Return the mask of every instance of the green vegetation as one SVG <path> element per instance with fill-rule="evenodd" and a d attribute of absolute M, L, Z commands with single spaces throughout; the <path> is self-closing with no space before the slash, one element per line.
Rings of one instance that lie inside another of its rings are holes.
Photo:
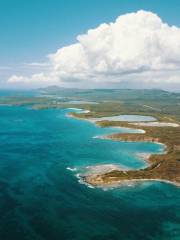
<path fill-rule="evenodd" d="M 71 115 L 77 118 L 88 118 L 108 116 L 114 116 L 122 114 L 126 114 L 147 115 L 155 117 L 158 121 L 180 123 L 180 93 L 173 93 L 156 89 L 152 90 L 134 90 L 128 89 L 124 90 L 120 89 L 101 89 L 93 90 L 65 89 L 54 86 L 44 89 L 40 89 L 38 93 L 41 96 L 24 97 L 20 96 L 10 97 L 0 97 L 0 104 L 30 106 L 34 109 L 63 108 L 68 108 L 72 107 L 85 109 L 91 111 L 87 113 L 71 113 Z M 163 143 L 167 146 L 166 153 L 162 155 L 152 155 L 149 160 L 151 164 L 148 168 L 139 170 L 121 171 L 112 171 L 101 175 L 93 176 L 87 176 L 85 180 L 94 185 L 98 185 L 115 183 L 122 180 L 145 179 L 160 179 L 180 183 L 180 127 L 154 127 L 133 125 L 127 122 L 109 121 L 101 121 L 96 123 L 101 127 L 114 126 L 140 128 L 147 132 L 144 134 L 114 134 L 107 137 L 109 139 L 120 141 L 154 141 Z M 84 101 L 88 102 L 95 101 L 99 104 L 84 103 L 78 104 L 71 104 L 70 101 Z"/>
<path fill-rule="evenodd" d="M 111 172 L 100 175 L 94 176 L 87 176 L 86 181 L 94 185 L 100 185 L 116 183 L 116 182 L 124 180 L 145 179 L 160 179 L 170 181 L 180 185 L 180 127 L 147 127 L 140 127 L 147 132 L 144 134 L 131 133 L 125 134 L 113 134 L 106 137 L 109 139 L 119 141 L 131 141 L 150 142 L 148 141 L 158 142 L 162 143 L 166 145 L 166 153 L 161 155 L 153 155 L 149 158 L 150 166 L 144 169 L 137 170 L 121 171 L 116 170 Z M 138 126 L 135 126 L 129 123 L 123 122 L 114 122 L 105 121 L 101 122 L 98 122 L 98 125 L 103 126 L 118 126 L 125 127 L 138 128 Z"/>
<path fill-rule="evenodd" d="M 93 117 L 110 116 L 122 114 L 136 114 L 156 116 L 160 119 L 168 121 L 169 118 L 175 121 L 180 121 L 180 93 L 173 93 L 156 89 L 152 90 L 111 89 L 93 89 L 89 90 L 77 89 L 66 89 L 53 86 L 48 88 L 40 89 L 37 95 L 30 97 L 23 96 L 5 97 L 0 97 L 0 104 L 19 105 L 31 105 L 32 108 L 37 109 L 59 108 L 74 107 L 83 108 L 91 111 L 90 113 L 81 115 L 78 117 Z M 73 100 L 82 101 L 94 101 L 100 104 L 69 104 L 68 102 Z"/>

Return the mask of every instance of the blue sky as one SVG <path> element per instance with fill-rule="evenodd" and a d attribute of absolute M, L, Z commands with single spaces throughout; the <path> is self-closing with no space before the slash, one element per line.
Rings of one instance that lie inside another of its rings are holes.
<path fill-rule="evenodd" d="M 162 20 L 171 25 L 180 26 L 180 20 L 179 16 L 180 8 L 179 0 L 168 1 L 170 0 L 31 0 L 27 1 L 23 0 L 0 0 L 0 67 L 1 65 L 0 78 L 1 82 L 4 77 L 8 76 L 9 72 L 12 73 L 12 69 L 6 69 L 6 67 L 17 68 L 15 72 L 20 71 L 19 66 L 23 63 L 45 61 L 45 57 L 50 53 L 56 52 L 56 50 L 66 45 L 73 44 L 76 40 L 76 36 L 87 31 L 88 29 L 97 27 L 101 23 L 106 22 L 108 23 L 115 20 L 117 16 L 142 9 L 154 12 L 160 16 Z"/>

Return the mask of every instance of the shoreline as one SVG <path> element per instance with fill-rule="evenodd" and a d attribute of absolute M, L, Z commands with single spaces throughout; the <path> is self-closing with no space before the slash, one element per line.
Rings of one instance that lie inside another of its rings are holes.
<path fill-rule="evenodd" d="M 113 184 L 113 185 L 120 186 L 124 183 L 130 183 L 146 181 L 157 181 L 172 184 L 176 186 L 180 186 L 180 178 L 177 164 L 175 156 L 173 155 L 175 158 L 171 159 L 171 146 L 165 142 L 161 141 L 162 138 L 151 136 L 145 133 L 153 129 L 152 133 L 156 132 L 158 128 L 157 126 L 140 126 L 145 129 L 137 129 L 135 125 L 127 121 L 122 123 L 118 122 L 119 126 L 118 126 L 112 122 L 105 121 L 105 125 L 103 121 L 92 121 L 88 118 L 75 116 L 73 113 L 69 113 L 68 116 L 75 118 L 79 120 L 85 120 L 95 124 L 100 127 L 108 127 L 121 128 L 141 130 L 140 132 L 134 133 L 118 133 L 106 135 L 99 136 L 95 136 L 95 138 L 111 140 L 115 141 L 128 142 L 151 142 L 165 146 L 164 147 L 164 151 L 159 154 L 151 154 L 143 161 L 148 161 L 149 165 L 143 169 L 123 171 L 123 170 L 110 170 L 105 173 L 93 174 L 93 173 L 88 175 L 80 176 L 85 183 L 94 187 L 106 187 Z M 175 176 L 173 173 L 175 170 Z M 130 125 L 130 127 L 126 126 Z"/>
<path fill-rule="evenodd" d="M 92 184 L 92 182 L 87 181 L 86 176 L 78 176 L 82 178 L 82 182 L 83 180 L 86 184 L 91 185 L 94 187 L 103 187 L 101 188 L 108 187 L 113 187 L 128 186 L 130 184 L 137 184 L 145 182 L 158 182 L 167 183 L 173 185 L 177 187 L 180 187 L 180 183 L 176 182 L 177 181 L 172 181 L 164 179 L 156 178 L 158 179 L 133 179 L 121 180 L 113 181 L 108 183 L 104 183 L 100 184 L 101 183 L 96 184 Z"/>
<path fill-rule="evenodd" d="M 74 116 L 72 112 L 68 113 L 67 112 L 67 117 L 74 118 L 74 119 L 87 121 L 91 123 L 96 125 L 98 127 L 102 127 L 97 123 L 100 122 L 102 121 L 100 120 L 101 121 L 90 119 L 92 118 L 83 118 L 85 117 L 81 118 L 83 117 Z M 121 129 L 136 130 L 137 130 L 137 133 L 142 134 L 146 133 L 146 131 L 140 128 L 136 129 L 138 128 L 129 127 L 113 126 L 108 127 L 110 128 Z M 91 111 L 87 110 L 79 109 L 77 110 L 82 110 L 81 114 L 82 113 L 88 113 Z M 92 138 L 101 138 L 101 134 L 100 136 L 95 136 Z M 108 135 L 102 135 L 102 137 L 105 136 L 110 136 Z M 72 108 L 68 108 L 68 109 L 72 109 L 73 110 Z M 107 138 L 103 138 L 101 139 L 105 139 Z M 76 109 L 75 107 L 74 109 Z"/>

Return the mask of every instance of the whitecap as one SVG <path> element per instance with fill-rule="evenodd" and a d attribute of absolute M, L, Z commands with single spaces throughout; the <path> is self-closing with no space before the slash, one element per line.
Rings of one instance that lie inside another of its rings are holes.
<path fill-rule="evenodd" d="M 78 179 L 78 182 L 81 184 L 85 185 L 89 188 L 94 189 L 95 187 L 90 184 L 89 184 L 83 180 L 80 174 L 79 173 L 75 175 Z"/>
<path fill-rule="evenodd" d="M 72 168 L 74 167 L 67 167 L 66 169 L 70 171 L 77 171 L 77 168 L 76 167 Z"/>

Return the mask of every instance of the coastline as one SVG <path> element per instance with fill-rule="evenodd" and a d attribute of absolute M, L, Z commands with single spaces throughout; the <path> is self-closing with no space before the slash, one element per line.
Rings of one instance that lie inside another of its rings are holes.
<path fill-rule="evenodd" d="M 71 113 L 67 113 L 67 117 L 74 118 L 74 119 L 87 121 L 94 124 L 98 127 L 101 127 L 101 125 L 97 123 L 101 122 L 101 119 L 100 121 L 94 120 L 90 118 L 87 118 L 76 116 L 72 113 L 74 112 L 69 112 Z M 143 134 L 147 132 L 146 131 L 140 128 L 127 127 L 115 126 L 111 126 L 111 128 L 120 129 L 124 128 L 122 129 L 132 130 L 137 130 L 137 133 Z M 89 110 L 85 110 L 76 108 L 69 108 L 67 109 L 81 110 L 80 114 L 81 113 L 90 113 L 90 111 Z M 109 135 L 102 135 L 102 138 L 101 138 L 101 134 L 100 136 L 95 136 L 94 138 L 106 139 L 109 139 L 107 138 L 105 137 L 107 136 L 111 136 Z"/>
<path fill-rule="evenodd" d="M 160 138 L 151 136 L 146 136 L 146 132 L 148 132 L 148 128 L 153 129 L 154 133 L 159 128 L 154 126 L 153 127 L 149 126 L 142 126 L 141 125 L 142 129 L 137 129 L 137 126 L 131 123 L 132 122 L 120 123 L 118 127 L 112 123 L 108 124 L 108 121 L 102 122 L 104 121 L 92 121 L 88 118 L 76 116 L 72 112 L 67 115 L 81 120 L 85 120 L 95 124 L 101 127 L 110 127 L 132 129 L 136 129 L 141 131 L 137 133 L 118 133 L 100 136 L 95 136 L 95 138 L 111 140 L 125 142 L 151 142 L 163 145 L 165 148 L 162 154 L 150 154 L 145 160 L 149 162 L 149 166 L 143 169 L 123 171 L 124 170 L 107 171 L 105 174 L 104 172 L 97 174 L 92 174 L 81 176 L 82 180 L 87 183 L 95 187 L 106 187 L 113 184 L 119 186 L 123 183 L 127 183 L 147 181 L 157 181 L 164 182 L 172 184 L 176 186 L 180 186 L 180 177 L 178 171 L 178 166 L 175 166 L 178 164 L 174 158 L 169 160 L 168 162 L 168 158 L 171 148 L 169 145 L 164 142 L 162 142 Z M 175 176 L 172 174 L 175 170 Z M 130 127 L 126 126 L 130 125 Z"/>
<path fill-rule="evenodd" d="M 101 188 L 108 187 L 113 187 L 128 186 L 130 184 L 132 185 L 141 183 L 146 182 L 159 182 L 171 184 L 177 187 L 180 187 L 180 183 L 177 182 L 164 179 L 156 178 L 158 179 L 152 179 L 154 178 L 150 179 L 141 179 L 121 180 L 113 181 L 106 183 L 103 182 L 102 185 L 99 181 L 98 184 L 94 184 L 90 181 L 88 181 L 88 178 L 83 176 L 82 178 L 85 183 L 89 185 L 92 185 L 94 187 L 103 187 Z"/>

